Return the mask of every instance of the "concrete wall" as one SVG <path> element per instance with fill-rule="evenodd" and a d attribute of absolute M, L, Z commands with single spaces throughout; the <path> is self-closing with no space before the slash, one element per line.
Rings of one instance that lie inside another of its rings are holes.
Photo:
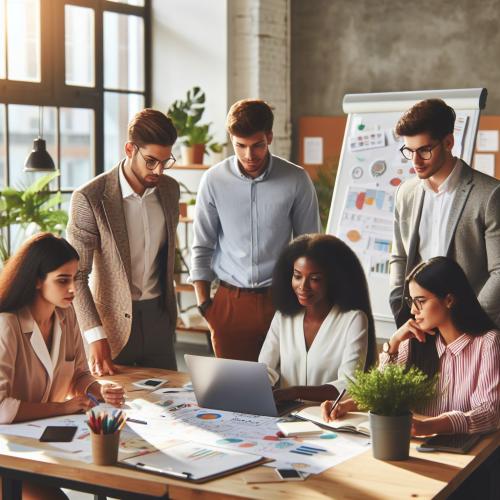
<path fill-rule="evenodd" d="M 500 0 L 473 1 L 469 0 L 417 0 L 412 2 L 399 0 L 292 0 L 292 118 L 295 126 L 300 115 L 342 115 L 342 100 L 345 93 L 417 90 L 448 88 L 487 87 L 489 93 L 485 114 L 500 114 Z"/>
<path fill-rule="evenodd" d="M 228 5 L 229 9 L 229 62 L 228 75 L 229 99 L 231 103 L 246 97 L 262 98 L 273 106 L 275 118 L 273 130 L 274 136 L 272 151 L 278 155 L 289 159 L 291 147 L 291 104 L 290 81 L 290 7 L 289 0 L 231 0 Z"/>
<path fill-rule="evenodd" d="M 152 43 L 153 47 L 152 62 L 153 69 L 152 82 L 152 106 L 165 112 L 174 100 L 185 97 L 186 91 L 196 85 L 201 87 L 206 93 L 206 103 L 203 123 L 211 122 L 215 141 L 225 142 L 226 137 L 224 125 L 228 107 L 227 72 L 227 0 L 219 0 L 208 2 L 204 0 L 152 0 Z"/>
<path fill-rule="evenodd" d="M 269 101 L 275 108 L 275 137 L 273 152 L 289 158 L 291 143 L 290 47 L 290 15 L 289 0 L 170 0 L 152 0 L 153 33 L 153 76 L 152 95 L 153 107 L 166 110 L 172 101 L 185 95 L 186 90 L 195 85 L 201 86 L 207 97 L 204 121 L 212 121 L 216 141 L 222 142 L 226 141 L 225 120 L 229 106 L 238 99 L 249 97 L 258 97 Z"/>

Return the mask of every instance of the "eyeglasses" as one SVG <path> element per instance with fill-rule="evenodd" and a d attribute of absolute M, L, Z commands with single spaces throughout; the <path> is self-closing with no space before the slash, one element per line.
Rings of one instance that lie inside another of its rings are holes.
<path fill-rule="evenodd" d="M 160 165 L 160 168 L 163 170 L 172 168 L 176 161 L 176 159 L 173 154 L 168 158 L 164 160 L 160 160 L 153 158 L 145 158 L 141 152 L 139 147 L 137 144 L 133 143 L 140 155 L 143 159 L 145 163 L 146 168 L 151 171 L 155 170 L 158 165 Z"/>
<path fill-rule="evenodd" d="M 423 310 L 423 306 L 427 299 L 422 297 L 417 297 L 413 298 L 407 295 L 404 299 L 406 303 L 410 309 L 411 311 L 412 305 L 415 305 L 415 308 L 419 311 Z"/>
<path fill-rule="evenodd" d="M 432 146 L 423 146 L 414 150 L 411 149 L 405 146 L 401 147 L 400 151 L 404 158 L 408 160 L 413 160 L 415 153 L 423 160 L 428 160 L 432 158 L 432 150 L 440 144 L 439 142 Z"/>

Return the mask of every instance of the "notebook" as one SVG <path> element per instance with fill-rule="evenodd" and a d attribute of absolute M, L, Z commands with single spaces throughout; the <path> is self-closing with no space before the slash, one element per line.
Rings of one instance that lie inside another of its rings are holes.
<path fill-rule="evenodd" d="M 367 413 L 359 412 L 348 412 L 345 416 L 328 423 L 323 420 L 320 406 L 311 406 L 294 413 L 293 415 L 299 418 L 317 423 L 325 427 L 340 431 L 359 433 L 368 436 L 370 436 L 369 418 Z"/>
<path fill-rule="evenodd" d="M 301 421 L 299 422 L 278 422 L 277 425 L 280 430 L 284 436 L 288 437 L 301 436 L 308 436 L 315 435 L 323 433 L 323 429 L 315 424 L 309 421 Z"/>
<path fill-rule="evenodd" d="M 229 449 L 199 443 L 182 441 L 175 443 L 165 448 L 145 454 L 122 459 L 119 464 L 146 472 L 164 475 L 177 479 L 182 479 L 197 482 L 202 482 L 263 463 L 267 460 L 264 457 Z"/>
<path fill-rule="evenodd" d="M 417 447 L 417 450 L 422 451 L 442 451 L 465 454 L 480 440 L 482 436 L 478 434 L 462 434 L 440 435 L 438 434 L 425 440 L 421 445 Z"/>

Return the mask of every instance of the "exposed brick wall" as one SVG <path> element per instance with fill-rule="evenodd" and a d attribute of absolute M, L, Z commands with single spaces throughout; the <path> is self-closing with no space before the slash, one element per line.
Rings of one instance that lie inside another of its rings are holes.
<path fill-rule="evenodd" d="M 228 22 L 229 26 L 228 45 L 228 100 L 230 104 L 241 98 L 256 97 L 264 99 L 273 106 L 275 116 L 273 152 L 278 155 L 289 159 L 291 151 L 291 100 L 290 77 L 290 0 L 231 0 L 228 4 Z"/>

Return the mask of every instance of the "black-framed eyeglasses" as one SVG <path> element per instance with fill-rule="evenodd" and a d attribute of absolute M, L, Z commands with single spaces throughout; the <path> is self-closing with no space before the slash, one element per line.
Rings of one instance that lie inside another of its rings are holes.
<path fill-rule="evenodd" d="M 417 297 L 413 298 L 407 295 L 404 299 L 406 303 L 410 309 L 411 311 L 412 305 L 415 305 L 415 308 L 419 311 L 423 310 L 423 306 L 427 299 L 423 297 Z"/>
<path fill-rule="evenodd" d="M 140 155 L 143 159 L 145 163 L 146 168 L 151 171 L 155 170 L 158 165 L 160 165 L 160 168 L 163 170 L 172 168 L 176 161 L 175 155 L 171 154 L 170 157 L 164 160 L 160 160 L 153 158 L 145 158 L 143 154 L 141 153 L 140 148 L 137 144 L 133 143 Z"/>
<path fill-rule="evenodd" d="M 432 158 L 432 150 L 438 146 L 441 143 L 439 142 L 431 146 L 423 146 L 414 150 L 411 149 L 405 146 L 401 147 L 400 151 L 404 158 L 408 160 L 413 160 L 415 153 L 423 160 L 428 160 Z"/>

